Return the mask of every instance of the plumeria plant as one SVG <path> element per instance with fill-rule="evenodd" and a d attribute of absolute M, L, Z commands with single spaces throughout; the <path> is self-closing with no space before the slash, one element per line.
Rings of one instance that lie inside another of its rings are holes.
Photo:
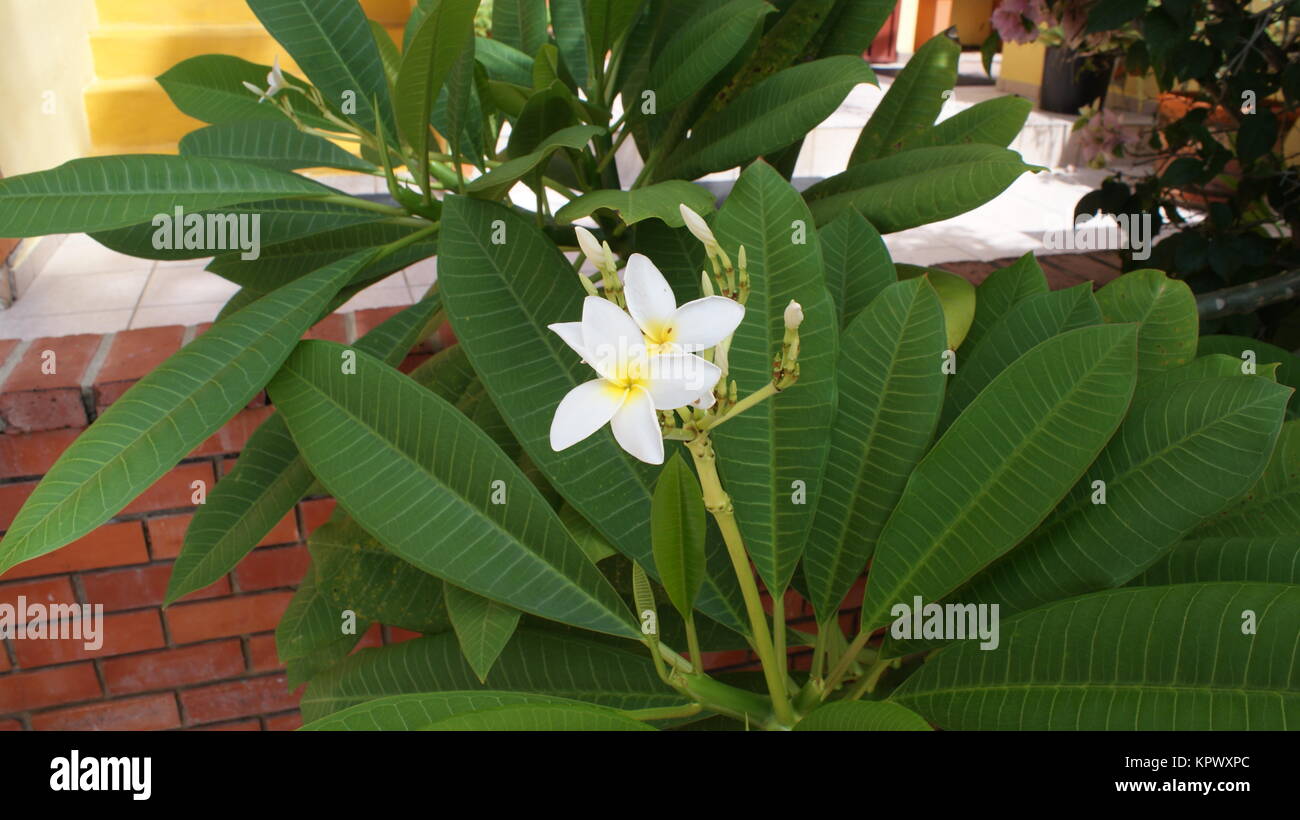
<path fill-rule="evenodd" d="M 227 574 L 303 496 L 332 495 L 339 507 L 309 538 L 312 562 L 276 635 L 308 729 L 665 729 L 1260 728 L 1296 725 L 1300 591 L 1296 507 L 1300 428 L 1284 419 L 1293 389 L 1248 350 L 1197 357 L 1195 302 L 1186 286 L 1153 269 L 1128 273 L 1094 295 L 1090 285 L 1052 292 L 1031 254 L 975 286 L 949 272 L 893 263 L 880 235 L 959 215 L 992 199 L 1030 167 L 1008 149 L 1030 108 L 1019 98 L 990 99 L 934 124 L 955 78 L 959 46 L 941 34 L 912 57 L 863 129 L 846 170 L 799 191 L 788 179 L 804 135 L 871 73 L 860 57 L 894 4 L 880 0 L 716 0 L 497 0 L 488 38 L 471 35 L 476 2 L 420 2 L 400 48 L 378 36 L 351 0 L 249 0 L 306 77 L 217 55 L 184 62 L 159 79 L 183 111 L 211 123 L 183 139 L 180 156 L 99 157 L 0 182 L 0 236 L 86 230 L 106 245 L 150 258 L 199 258 L 211 247 L 158 247 L 153 217 L 192 210 L 199 239 L 213 217 L 261 217 L 261 258 L 220 252 L 208 268 L 243 286 L 213 325 L 106 409 L 49 471 L 0 542 L 0 571 L 68 544 L 111 518 L 265 389 L 275 409 L 195 513 L 166 595 L 171 602 Z M 436 254 L 438 282 L 422 299 L 348 346 L 301 336 L 357 289 Z M 387 198 L 354 197 L 294 171 L 324 165 L 384 179 Z M 445 323 L 458 339 L 407 374 L 395 367 L 414 344 Z M 422 633 L 406 643 L 353 651 L 376 622 Z M 742 168 L 722 204 L 694 179 Z M 742 652 L 751 669 L 720 669 L 717 652 Z M 620 147 L 644 162 L 619 169 Z"/>

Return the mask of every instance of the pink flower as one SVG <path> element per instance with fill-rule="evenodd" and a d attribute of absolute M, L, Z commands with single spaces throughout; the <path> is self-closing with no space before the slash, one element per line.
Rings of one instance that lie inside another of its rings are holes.
<path fill-rule="evenodd" d="M 1029 43 L 1037 39 L 1039 26 L 1047 17 L 1048 12 L 1044 0 L 1005 0 L 992 14 L 992 23 L 1001 38 L 1004 42 Z"/>

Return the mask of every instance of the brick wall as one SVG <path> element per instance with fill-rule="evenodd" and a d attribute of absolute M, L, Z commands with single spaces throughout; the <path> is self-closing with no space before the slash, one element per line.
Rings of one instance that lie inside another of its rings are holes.
<path fill-rule="evenodd" d="M 233 465 L 248 436 L 272 410 L 261 395 L 112 520 L 67 547 L 19 565 L 0 577 L 0 603 L 32 602 L 104 604 L 103 647 L 89 653 L 81 640 L 0 640 L 0 729 L 194 729 L 281 730 L 297 728 L 300 691 L 290 691 L 275 650 L 273 632 L 307 566 L 306 535 L 328 518 L 335 502 L 328 498 L 304 499 L 227 577 L 163 610 L 160 602 L 194 508 L 192 482 L 204 480 L 209 490 Z M 38 480 L 85 427 L 132 384 L 206 327 L 168 327 L 0 343 L 0 530 L 7 528 Z M 385 308 L 330 316 L 308 334 L 348 343 L 401 309 Z M 363 639 L 362 647 L 408 639 L 413 633 L 375 626 Z M 429 355 L 427 349 L 414 352 L 402 366 L 407 371 Z M 51 351 L 55 372 L 42 372 Z"/>

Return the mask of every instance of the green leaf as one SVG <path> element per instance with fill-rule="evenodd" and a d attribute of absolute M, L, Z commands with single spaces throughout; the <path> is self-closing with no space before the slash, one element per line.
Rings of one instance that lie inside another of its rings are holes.
<path fill-rule="evenodd" d="M 1032 295 L 1047 292 L 1049 288 L 1044 273 L 1030 251 L 1008 266 L 994 271 L 976 288 L 976 311 L 964 343 L 969 350 L 974 350 L 992 327 L 1017 303 Z"/>
<path fill-rule="evenodd" d="M 891 155 L 903 148 L 906 140 L 923 131 L 935 121 L 945 100 L 943 93 L 953 88 L 957 79 L 957 66 L 961 46 L 944 32 L 931 38 L 914 53 L 890 86 L 862 130 L 849 159 L 849 167 Z"/>
<path fill-rule="evenodd" d="M 618 554 L 598 530 L 571 506 L 566 503 L 559 509 L 558 514 L 561 520 L 592 563 L 598 563 L 605 558 Z"/>
<path fill-rule="evenodd" d="M 439 288 L 456 336 L 520 444 L 554 487 L 621 552 L 648 569 L 653 565 L 649 518 L 654 472 L 621 449 L 606 429 L 559 453 L 550 448 L 549 431 L 554 410 L 568 390 L 592 378 L 592 372 L 546 325 L 580 318 L 584 293 L 569 263 L 555 244 L 518 213 L 495 203 L 464 197 L 448 197 L 445 202 L 439 260 Z M 704 613 L 741 632 L 746 621 L 734 576 L 711 573 L 697 605 Z M 493 242 L 499 219 L 502 242 Z"/>
<path fill-rule="evenodd" d="M 188 212 L 212 210 L 224 206 L 289 196 L 318 197 L 336 193 L 331 189 L 300 176 L 228 160 L 160 155 L 126 155 L 75 159 L 50 170 L 25 174 L 0 180 L 0 236 L 19 237 L 120 228 L 156 218 L 160 213 L 170 217 L 176 207 Z"/>
<path fill-rule="evenodd" d="M 245 81 L 265 90 L 268 86 L 267 76 L 272 67 L 254 63 L 229 55 L 212 54 L 193 57 L 180 62 L 158 77 L 159 83 L 179 110 L 188 115 L 207 123 L 229 123 L 252 120 L 286 122 L 286 116 L 277 106 L 260 101 L 260 97 L 244 86 Z M 280 92 L 300 120 L 308 126 L 334 131 L 338 127 L 324 118 L 306 96 L 289 92 Z M 300 88 L 307 87 L 306 82 L 288 72 L 282 72 L 286 81 Z"/>
<path fill-rule="evenodd" d="M 491 439 L 445 401 L 368 354 L 356 350 L 355 373 L 341 372 L 346 347 L 321 340 L 301 343 L 268 387 L 310 469 L 354 519 L 403 559 L 454 584 L 544 617 L 615 635 L 639 637 L 626 605 L 584 556 L 540 494 Z M 504 490 L 509 504 L 492 503 L 492 496 Z"/>
<path fill-rule="evenodd" d="M 526 88 L 531 86 L 532 76 L 533 58 L 529 55 L 536 52 L 524 53 L 498 40 L 480 37 L 476 37 L 474 42 L 475 48 L 475 59 L 482 63 L 488 76 L 493 80 L 508 83 Z"/>
<path fill-rule="evenodd" d="M 836 308 L 840 328 L 846 328 L 861 311 L 887 287 L 897 281 L 896 271 L 888 250 L 876 229 L 851 207 L 819 230 L 825 266 L 826 284 Z"/>
<path fill-rule="evenodd" d="M 939 298 L 943 311 L 948 349 L 954 350 L 960 347 L 973 320 L 976 298 L 974 286 L 963 277 L 940 269 L 923 267 L 906 264 L 897 264 L 896 269 L 898 280 L 904 280 L 924 276 Z"/>
<path fill-rule="evenodd" d="M 1287 396 L 1286 389 L 1260 378 L 1233 377 L 1185 382 L 1157 398 L 1138 402 L 1096 461 L 1043 526 L 1005 558 L 956 595 L 962 602 L 998 602 L 1004 615 L 1070 596 L 1123 585 L 1149 566 L 1207 516 L 1219 511 L 1251 486 L 1263 470 L 1277 434 Z M 1104 482 L 1105 503 L 1096 503 L 1097 481 Z"/>
<path fill-rule="evenodd" d="M 247 0 L 249 6 L 267 30 L 293 57 L 336 114 L 342 114 L 346 101 L 355 106 L 355 120 L 373 133 L 376 129 L 376 115 L 371 102 L 374 95 L 378 97 L 381 117 L 388 132 L 394 131 L 389 94 L 380 51 L 371 33 L 366 16 L 359 4 L 354 2 L 319 3 L 314 0 Z"/>
<path fill-rule="evenodd" d="M 447 630 L 450 625 L 447 611 L 444 607 L 443 582 L 408 563 L 384 548 L 382 544 L 341 511 L 337 511 L 332 519 L 315 530 L 308 539 L 318 587 L 333 604 L 335 613 L 350 610 L 360 618 L 427 634 L 436 634 Z"/>
<path fill-rule="evenodd" d="M 1199 337 L 1197 356 L 1204 356 L 1214 353 L 1226 354 L 1236 359 L 1239 365 L 1244 366 L 1247 351 L 1251 351 L 1257 368 L 1269 363 L 1278 363 L 1277 380 L 1281 383 L 1296 389 L 1297 393 L 1291 396 L 1290 411 L 1293 416 L 1300 411 L 1300 399 L 1296 399 L 1300 392 L 1300 357 L 1280 347 L 1258 340 L 1245 337 L 1225 335 L 1206 335 Z"/>
<path fill-rule="evenodd" d="M 287 666 L 288 686 L 296 688 L 348 655 L 370 627 L 370 622 L 363 619 L 355 619 L 351 624 L 352 632 L 343 632 L 346 621 L 341 610 L 316 584 L 315 567 L 309 565 L 305 575 L 276 628 L 275 642 L 278 658 Z"/>
<path fill-rule="evenodd" d="M 390 89 L 395 82 L 400 65 L 401 54 L 397 46 L 384 25 L 373 20 L 367 20 L 368 24 L 380 55 L 386 81 Z"/>
<path fill-rule="evenodd" d="M 533 693 L 565 697 L 621 709 L 635 709 L 683 705 L 684 698 L 661 682 L 649 657 L 639 647 L 630 651 L 608 643 L 567 634 L 522 628 L 501 653 L 484 686 L 463 657 L 455 635 L 447 633 L 357 653 L 313 681 L 300 702 L 304 721 L 309 723 L 350 706 L 388 696 L 442 691 L 487 690 Z"/>
<path fill-rule="evenodd" d="M 1018 153 L 994 146 L 977 144 L 922 148 L 851 166 L 845 171 L 815 184 L 803 192 L 818 225 L 829 222 L 847 208 L 856 207 L 881 233 L 890 233 L 946 219 L 971 210 L 995 198 L 1023 173 L 1043 169 L 1024 163 Z"/>
<path fill-rule="evenodd" d="M 1196 355 L 1199 323 L 1194 295 L 1186 283 L 1169 278 L 1161 271 L 1146 269 L 1127 273 L 1112 281 L 1096 293 L 1106 322 L 1137 322 L 1141 324 L 1139 335 L 1139 379 L 1145 379 L 1159 372 L 1187 363 Z"/>
<path fill-rule="evenodd" d="M 724 109 L 693 128 L 690 138 L 681 143 L 655 175 L 656 179 L 674 178 L 694 179 L 709 173 L 734 167 L 793 143 L 832 113 L 856 84 L 874 82 L 875 78 L 869 66 L 861 58 L 838 56 L 801 64 L 782 70 L 740 94 Z"/>
<path fill-rule="evenodd" d="M 643 0 L 585 0 L 585 9 L 586 31 L 592 56 L 603 66 L 605 61 L 603 56 L 612 49 L 615 44 L 630 26 Z"/>
<path fill-rule="evenodd" d="M 370 700 L 333 713 L 302 727 L 301 731 L 409 731 L 427 728 L 441 720 L 465 713 L 505 706 L 525 704 L 571 704 L 576 702 L 567 699 L 523 692 L 454 691 L 397 695 Z"/>
<path fill-rule="evenodd" d="M 549 5 L 555 39 L 564 64 L 579 86 L 586 87 L 588 79 L 587 52 L 587 37 L 584 10 L 584 0 L 550 0 Z"/>
<path fill-rule="evenodd" d="M 795 731 L 931 731 L 930 725 L 919 715 L 904 707 L 889 701 L 858 701 L 834 701 L 818 707 L 794 726 Z"/>
<path fill-rule="evenodd" d="M 321 137 L 305 133 L 288 121 L 253 120 L 213 125 L 193 131 L 182 138 L 179 145 L 180 155 L 232 160 L 287 171 L 303 168 L 328 167 L 360 171 L 371 171 L 375 167 Z"/>
<path fill-rule="evenodd" d="M 197 213 L 205 224 L 210 214 L 221 214 L 223 219 L 229 216 L 257 215 L 260 226 L 260 242 L 265 247 L 351 225 L 377 221 L 384 218 L 375 212 L 317 200 L 280 199 L 222 207 L 218 211 Z M 168 260 L 196 259 L 210 257 L 213 251 L 196 242 L 194 247 L 155 247 L 154 237 L 159 229 L 147 220 L 127 227 L 89 233 L 92 239 L 113 250 L 141 258 Z"/>
<path fill-rule="evenodd" d="M 806 549 L 803 566 L 809 598 L 822 622 L 833 616 L 850 587 L 865 568 L 886 521 L 932 437 L 943 401 L 945 380 L 940 364 L 946 341 L 943 316 L 937 295 L 921 278 L 889 285 L 842 333 L 837 371 L 838 399 L 824 479 Z"/>
<path fill-rule="evenodd" d="M 520 619 L 520 611 L 450 584 L 445 584 L 445 598 L 452 625 L 463 653 L 481 683 L 485 681 L 493 665 L 513 635 Z"/>
<path fill-rule="evenodd" d="M 491 199 L 503 197 L 517 181 L 539 166 L 556 151 L 565 148 L 580 150 L 596 135 L 604 133 L 605 129 L 597 126 L 577 125 L 563 128 L 545 137 L 537 147 L 529 153 L 514 158 L 502 163 L 466 185 L 466 191 Z"/>
<path fill-rule="evenodd" d="M 820 243 L 805 205 L 793 188 L 768 165 L 759 160 L 743 172 L 713 224 L 715 235 L 734 260 L 738 246 L 746 247 L 751 286 L 744 319 L 734 335 L 729 354 L 729 378 L 737 382 L 742 396 L 771 382 L 773 356 L 779 352 L 784 336 L 784 312 L 791 299 L 801 304 L 805 318 L 800 328 L 799 380 L 793 386 L 717 427 L 714 433 L 720 476 L 732 499 L 746 547 L 761 577 L 774 596 L 785 590 L 800 558 L 812 519 L 812 505 L 799 500 L 800 489 L 814 502 L 819 496 L 835 404 L 836 316 L 823 279 Z"/>
<path fill-rule="evenodd" d="M 576 702 L 572 703 L 546 703 L 510 704 L 456 715 L 422 728 L 437 731 L 617 731 L 657 731 L 654 727 L 609 708 Z"/>
<path fill-rule="evenodd" d="M 539 48 L 547 39 L 547 17 L 546 0 L 494 0 L 491 7 L 491 31 L 493 39 L 500 41 L 527 54 L 535 54 Z"/>
<path fill-rule="evenodd" d="M 863 609 L 862 628 L 868 631 L 889 622 L 892 607 L 919 595 L 925 602 L 936 602 L 1017 544 L 1046 517 L 1096 457 L 1122 420 L 1134 388 L 1137 329 L 1135 325 L 1108 325 L 1073 330 L 1038 345 L 1001 373 L 967 408 L 917 466 L 879 539 Z"/>
<path fill-rule="evenodd" d="M 1215 536 L 1289 536 L 1300 532 L 1300 420 L 1290 420 L 1283 425 L 1268 463 L 1259 479 L 1241 499 L 1223 511 L 1207 519 L 1195 530 L 1191 537 L 1199 538 Z"/>
<path fill-rule="evenodd" d="M 763 17 L 776 9 L 764 0 L 730 0 L 720 4 L 700 4 L 669 40 L 656 57 L 645 82 L 645 89 L 654 91 L 656 110 L 667 112 L 684 102 L 700 90 L 737 56 Z M 641 110 L 638 104 L 633 110 L 635 117 Z"/>
<path fill-rule="evenodd" d="M 1300 587 L 1280 584 L 1207 583 L 1113 590 L 1059 602 L 1003 621 L 998 651 L 982 651 L 976 641 L 966 641 L 938 652 L 893 694 L 890 699 L 914 710 L 945 730 L 1199 730 L 1288 729 L 1300 724 L 1300 695 L 1295 686 L 1298 653 L 1295 623 L 1300 622 Z M 1244 635 L 1242 614 L 1248 610 L 1256 614 L 1259 630 Z"/>
<path fill-rule="evenodd" d="M 701 486 L 694 474 L 677 451 L 662 469 L 655 487 L 651 515 L 654 562 L 670 600 L 684 619 L 691 620 L 695 599 L 703 583 L 706 570 L 705 547 L 706 523 Z"/>
<path fill-rule="evenodd" d="M 71 542 L 108 520 L 217 430 L 250 401 L 285 360 L 301 334 L 321 315 L 328 301 L 369 254 L 358 254 L 303 278 L 219 322 L 141 379 L 117 400 L 59 457 L 18 513 L 0 546 L 0 572 Z"/>
<path fill-rule="evenodd" d="M 1016 96 L 1006 96 L 985 100 L 967 108 L 929 128 L 918 131 L 903 139 L 899 151 L 925 147 L 976 143 L 992 145 L 1005 148 L 1010 145 L 1020 133 L 1033 107 L 1032 100 Z"/>
<path fill-rule="evenodd" d="M 818 56 L 829 56 L 838 54 L 861 55 L 868 49 L 881 28 L 891 15 L 896 5 L 892 0 L 840 0 L 837 4 L 837 14 L 830 18 L 824 26 L 826 37 Z"/>
<path fill-rule="evenodd" d="M 1300 585 L 1300 535 L 1274 537 L 1198 538 L 1181 541 L 1144 572 L 1132 580 L 1128 586 L 1155 586 L 1217 581 L 1263 582 Z"/>
<path fill-rule="evenodd" d="M 626 226 L 648 219 L 657 218 L 672 227 L 683 227 L 684 223 L 679 210 L 679 204 L 685 204 L 697 213 L 706 214 L 713 210 L 715 199 L 713 193 L 698 185 L 681 180 L 671 180 L 629 191 L 601 190 L 579 196 L 562 206 L 555 214 L 556 223 L 564 225 L 602 209 L 615 212 Z"/>
<path fill-rule="evenodd" d="M 402 60 L 394 90 L 398 132 L 415 151 L 418 167 L 415 172 L 427 194 L 429 152 L 431 139 L 430 118 L 443 84 L 463 50 L 473 46 L 473 21 L 479 0 L 440 0 L 427 14 L 412 37 Z"/>
<path fill-rule="evenodd" d="M 1071 288 L 1031 295 L 1015 304 L 989 328 L 985 337 L 967 354 L 962 355 L 947 394 L 940 429 L 946 429 L 989 383 L 1019 357 L 1038 344 L 1067 331 L 1102 323 L 1102 315 L 1089 282 Z"/>

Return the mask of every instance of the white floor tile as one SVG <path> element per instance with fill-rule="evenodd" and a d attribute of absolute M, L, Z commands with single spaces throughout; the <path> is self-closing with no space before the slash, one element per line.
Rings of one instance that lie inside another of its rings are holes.
<path fill-rule="evenodd" d="M 238 285 L 198 266 L 156 268 L 141 297 L 140 307 L 217 302 L 224 302 L 240 289 Z"/>
<path fill-rule="evenodd" d="M 148 327 L 179 325 L 193 325 L 213 321 L 224 306 L 224 302 L 210 302 L 174 305 L 152 306 L 140 306 L 129 320 L 129 329 Z"/>
<path fill-rule="evenodd" d="M 38 315 L 19 319 L 10 317 L 11 311 L 0 311 L 0 338 L 30 339 L 44 337 L 53 337 L 89 333 L 108 333 L 126 329 L 133 310 L 125 310 L 99 311 L 54 315 Z"/>
<path fill-rule="evenodd" d="M 408 287 L 402 282 L 398 284 L 391 284 L 396 280 L 390 279 L 368 288 L 357 294 L 340 308 L 336 312 L 348 312 L 371 308 L 395 306 L 412 304 L 414 300 Z"/>
<path fill-rule="evenodd" d="M 37 275 L 44 275 L 89 275 L 109 272 L 150 270 L 153 260 L 141 259 L 112 251 L 84 234 L 73 234 L 66 237 Z"/>
<path fill-rule="evenodd" d="M 102 273 L 86 276 L 66 274 L 54 275 L 47 272 L 38 276 L 24 294 L 5 312 L 10 319 L 25 319 L 31 317 L 131 309 L 135 307 L 149 277 L 148 268 L 139 271 Z"/>

